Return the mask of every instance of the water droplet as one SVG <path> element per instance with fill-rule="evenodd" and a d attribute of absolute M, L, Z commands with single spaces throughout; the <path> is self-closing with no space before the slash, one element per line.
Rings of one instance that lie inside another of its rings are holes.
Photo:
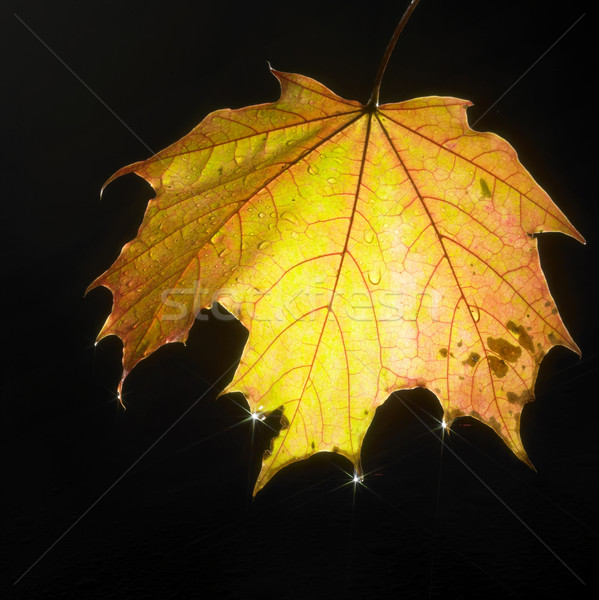
<path fill-rule="evenodd" d="M 258 248 L 259 250 L 263 250 L 270 246 L 270 242 L 265 240 L 263 240 L 258 244 Z"/>
<path fill-rule="evenodd" d="M 374 233 L 371 229 L 367 229 L 364 233 L 364 240 L 368 243 L 372 243 L 374 239 Z"/>
<path fill-rule="evenodd" d="M 337 179 L 333 177 L 329 177 L 327 180 L 328 183 L 332 185 L 336 183 L 337 183 Z"/>
<path fill-rule="evenodd" d="M 309 174 L 313 175 L 317 175 L 319 172 L 319 168 L 315 165 L 309 164 L 307 169 Z"/>
<path fill-rule="evenodd" d="M 217 232 L 214 236 L 212 236 L 211 240 L 210 240 L 212 244 L 217 245 L 223 240 L 224 236 L 225 235 L 221 232 Z"/>
<path fill-rule="evenodd" d="M 229 249 L 227 248 L 223 248 L 218 254 L 218 256 L 222 258 L 223 257 L 229 253 Z"/>
<path fill-rule="evenodd" d="M 294 140 L 287 140 L 286 143 L 287 146 L 292 146 L 297 142 Z"/>
<path fill-rule="evenodd" d="M 281 214 L 280 219 L 288 222 L 296 226 L 299 226 L 299 222 L 296 216 L 289 212 L 286 211 Z"/>
<path fill-rule="evenodd" d="M 475 305 L 470 305 L 469 308 L 473 319 L 476 324 L 480 319 L 480 312 L 477 306 Z"/>
<path fill-rule="evenodd" d="M 374 285 L 378 285 L 380 283 L 381 279 L 381 274 L 380 270 L 377 268 L 368 272 L 368 278 L 370 282 Z"/>
<path fill-rule="evenodd" d="M 294 240 L 298 240 L 300 236 L 299 236 L 297 232 L 293 231 L 291 232 L 291 236 Z"/>
<path fill-rule="evenodd" d="M 258 218 L 264 218 L 265 214 L 266 213 L 260 212 L 258 216 L 260 217 Z"/>

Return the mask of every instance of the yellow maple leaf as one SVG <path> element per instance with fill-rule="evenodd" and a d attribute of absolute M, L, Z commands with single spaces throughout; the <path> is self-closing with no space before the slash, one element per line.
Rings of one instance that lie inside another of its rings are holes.
<path fill-rule="evenodd" d="M 360 446 L 376 410 L 394 390 L 424 387 L 435 393 L 442 405 L 447 426 L 458 416 L 470 415 L 491 426 L 519 458 L 528 461 L 518 432 L 522 405 L 532 399 L 539 363 L 550 348 L 558 344 L 580 352 L 560 319 L 540 266 L 535 233 L 559 231 L 585 241 L 517 159 L 514 149 L 495 134 L 472 131 L 466 121 L 467 100 L 431 96 L 382 106 L 345 100 L 309 77 L 272 71 L 282 86 L 281 98 L 274 103 L 213 112 L 185 137 L 148 160 L 124 167 L 109 179 L 136 172 L 155 189 L 136 239 L 125 245 L 117 261 L 89 287 L 106 286 L 112 291 L 115 305 L 99 336 L 118 335 L 124 343 L 122 382 L 136 364 L 167 342 L 184 342 L 198 312 L 218 301 L 237 317 L 250 332 L 235 378 L 223 392 L 242 391 L 256 416 L 282 408 L 284 427 L 262 465 L 255 492 L 285 465 L 320 451 L 336 451 L 351 460 L 360 474 Z"/>

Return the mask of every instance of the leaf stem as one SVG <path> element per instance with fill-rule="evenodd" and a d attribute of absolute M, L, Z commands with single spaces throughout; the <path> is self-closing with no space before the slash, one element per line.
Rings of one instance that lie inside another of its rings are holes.
<path fill-rule="evenodd" d="M 367 105 L 369 109 L 373 110 L 378 106 L 380 87 L 387 65 L 396 43 L 403 29 L 420 0 L 412 0 L 403 15 L 395 30 L 382 58 L 374 83 L 373 89 Z"/>

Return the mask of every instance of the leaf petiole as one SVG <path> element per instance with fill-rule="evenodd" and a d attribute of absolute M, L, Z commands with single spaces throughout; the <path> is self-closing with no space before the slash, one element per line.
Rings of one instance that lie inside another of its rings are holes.
<path fill-rule="evenodd" d="M 367 106 L 371 111 L 378 107 L 380 87 L 388 62 L 398 39 L 402 31 L 416 7 L 419 4 L 420 0 L 412 0 L 403 15 L 395 30 L 391 39 L 387 47 L 380 63 L 374 83 L 372 92 L 367 104 Z"/>

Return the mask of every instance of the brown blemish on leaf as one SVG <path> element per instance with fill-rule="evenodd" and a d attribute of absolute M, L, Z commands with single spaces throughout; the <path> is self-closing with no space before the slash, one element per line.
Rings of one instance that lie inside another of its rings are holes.
<path fill-rule="evenodd" d="M 504 360 L 511 362 L 516 362 L 520 357 L 522 352 L 520 347 L 511 344 L 502 338 L 496 338 L 488 337 L 487 342 L 488 346 L 491 351 L 498 355 Z"/>
<path fill-rule="evenodd" d="M 560 341 L 557 335 L 556 335 L 553 331 L 548 333 L 548 338 L 552 344 L 559 344 L 559 340 Z"/>
<path fill-rule="evenodd" d="M 510 320 L 506 325 L 509 331 L 518 336 L 518 340 L 519 344 L 532 354 L 534 353 L 534 346 L 533 341 L 531 337 L 526 330 L 522 325 L 518 326 L 514 322 Z"/>
<path fill-rule="evenodd" d="M 517 404 L 522 405 L 529 401 L 531 401 L 534 397 L 529 390 L 525 390 L 519 395 L 513 392 L 508 392 L 506 397 L 508 401 L 512 404 Z"/>
<path fill-rule="evenodd" d="M 461 340 L 457 343 L 458 348 L 459 347 L 462 347 L 463 343 Z"/>
<path fill-rule="evenodd" d="M 466 416 L 466 413 L 462 410 L 458 408 L 448 408 L 444 413 L 444 420 L 449 428 L 455 419 L 462 416 Z"/>
<path fill-rule="evenodd" d="M 537 343 L 537 353 L 535 357 L 535 360 L 537 364 L 541 364 L 540 363 L 546 353 L 540 343 Z"/>
<path fill-rule="evenodd" d="M 311 449 L 314 450 L 315 450 L 315 443 L 313 440 L 311 443 Z"/>
<path fill-rule="evenodd" d="M 505 361 L 500 359 L 493 355 L 490 355 L 488 358 L 490 368 L 495 374 L 499 378 L 503 377 L 507 374 L 508 370 L 508 366 Z"/>
<path fill-rule="evenodd" d="M 484 198 L 488 198 L 492 197 L 492 195 L 488 185 L 485 179 L 484 178 L 480 178 L 480 182 L 482 197 Z"/>
<path fill-rule="evenodd" d="M 488 420 L 488 422 L 493 429 L 499 434 L 501 434 L 501 429 L 502 429 L 500 424 L 494 416 L 490 416 Z"/>
<path fill-rule="evenodd" d="M 446 358 L 448 354 L 448 349 L 446 348 L 441 348 L 439 351 L 440 355 L 444 358 Z"/>
<path fill-rule="evenodd" d="M 467 365 L 473 367 L 478 363 L 480 359 L 480 355 L 478 353 L 472 352 L 471 352 L 468 358 L 464 361 L 462 361 L 462 364 Z"/>

